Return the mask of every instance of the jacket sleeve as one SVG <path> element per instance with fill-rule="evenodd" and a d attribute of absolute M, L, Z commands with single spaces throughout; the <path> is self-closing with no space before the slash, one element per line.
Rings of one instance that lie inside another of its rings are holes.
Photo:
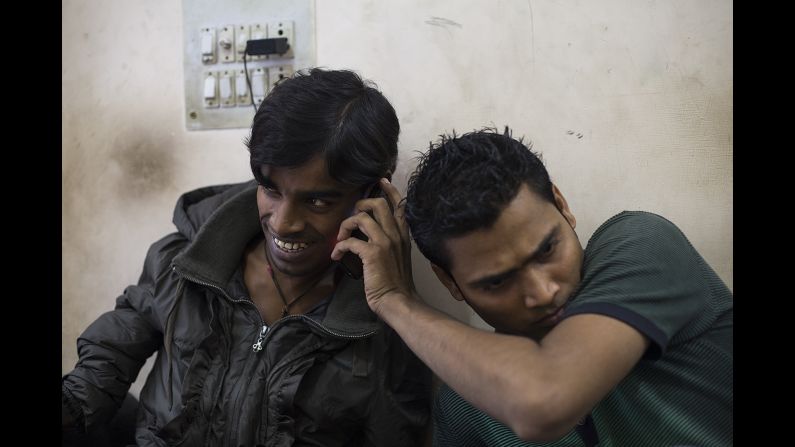
<path fill-rule="evenodd" d="M 91 432 L 92 427 L 100 426 L 114 416 L 143 365 L 162 343 L 163 316 L 160 310 L 162 304 L 156 305 L 154 296 L 164 296 L 162 289 L 177 286 L 169 284 L 170 261 L 184 245 L 185 238 L 175 232 L 153 244 L 148 251 L 143 270 L 137 285 L 128 286 L 117 299 L 115 309 L 100 316 L 81 334 L 77 341 L 79 359 L 75 368 L 62 378 L 62 411 L 69 413 L 79 431 Z"/>
<path fill-rule="evenodd" d="M 414 354 L 391 328 L 386 327 L 385 334 L 388 348 L 384 352 L 389 354 L 383 357 L 387 363 L 381 368 L 377 368 L 380 374 L 380 390 L 375 393 L 365 429 L 365 446 L 420 446 L 424 444 L 429 422 L 432 389 L 431 380 L 432 376 L 430 370 Z"/>

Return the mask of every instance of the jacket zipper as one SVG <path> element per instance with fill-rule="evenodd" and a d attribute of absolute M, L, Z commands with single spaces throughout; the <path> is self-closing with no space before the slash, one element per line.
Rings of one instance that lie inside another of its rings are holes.
<path fill-rule="evenodd" d="M 376 331 L 371 331 L 363 334 L 351 335 L 343 334 L 333 331 L 314 320 L 303 315 L 293 315 L 279 319 L 270 327 L 263 325 L 256 342 L 252 347 L 254 352 L 258 352 L 262 350 L 265 343 L 268 338 L 272 328 L 276 327 L 277 325 L 286 321 L 302 319 L 308 324 L 317 328 L 322 332 L 333 337 L 353 340 L 354 339 L 359 339 L 366 338 L 376 333 Z"/>
<path fill-rule="evenodd" d="M 185 273 L 179 271 L 176 266 L 172 265 L 172 269 L 176 274 L 193 282 L 202 285 L 207 286 L 219 291 L 225 298 L 234 303 L 241 303 L 252 306 L 254 308 L 255 312 L 259 319 L 261 330 L 256 341 L 252 346 L 253 353 L 256 353 L 262 350 L 264 338 L 269 329 L 262 319 L 256 306 L 250 300 L 241 300 L 230 297 L 224 289 L 216 285 L 200 280 Z"/>
<path fill-rule="evenodd" d="M 253 346 L 254 352 L 258 352 L 257 346 L 260 350 L 262 349 L 263 335 L 268 332 L 268 329 L 261 317 L 257 308 L 251 301 L 234 299 L 222 288 L 216 285 L 198 279 L 178 270 L 176 266 L 172 264 L 172 269 L 176 274 L 197 284 L 207 286 L 219 291 L 226 299 L 234 303 L 244 303 L 253 307 L 259 319 L 261 328 L 257 341 Z M 225 436 L 225 444 L 230 444 L 233 434 L 231 430 L 228 430 Z M 237 389 L 237 396 L 240 392 L 240 389 Z"/>
<path fill-rule="evenodd" d="M 268 327 L 265 325 L 263 325 L 260 333 L 258 338 L 256 342 L 253 346 L 253 350 L 254 352 L 258 352 L 262 350 L 262 346 L 263 340 L 266 335 L 268 331 Z"/>
<path fill-rule="evenodd" d="M 310 324 L 329 335 L 340 338 L 347 339 L 359 339 L 369 337 L 377 331 L 371 331 L 363 334 L 353 335 L 342 334 L 331 330 L 314 320 L 301 315 L 293 315 L 282 318 L 278 320 L 269 328 L 264 322 L 259 314 L 259 311 L 251 301 L 234 299 L 229 296 L 224 289 L 216 285 L 200 280 L 185 273 L 179 271 L 176 266 L 172 266 L 172 270 L 179 275 L 195 283 L 213 288 L 221 292 L 224 297 L 230 301 L 236 303 L 242 303 L 252 306 L 255 310 L 259 318 L 261 330 L 256 341 L 252 346 L 252 350 L 254 353 L 261 351 L 271 329 L 280 323 L 288 320 L 303 319 Z"/>
<path fill-rule="evenodd" d="M 235 303 L 244 303 L 253 307 L 258 317 L 261 324 L 261 328 L 256 341 L 252 346 L 252 351 L 255 353 L 260 352 L 273 331 L 271 329 L 275 327 L 280 323 L 290 320 L 303 319 L 307 323 L 332 336 L 345 339 L 360 339 L 368 337 L 376 333 L 375 330 L 363 334 L 353 335 L 343 334 L 333 331 L 312 319 L 301 315 L 293 315 L 282 318 L 278 320 L 269 328 L 262 319 L 254 303 L 248 300 L 240 300 L 231 298 L 224 289 L 216 285 L 198 279 L 178 270 L 176 266 L 172 264 L 172 270 L 178 275 L 195 283 L 209 287 L 219 291 L 228 300 Z M 227 441 L 231 441 L 231 430 L 227 435 Z"/>

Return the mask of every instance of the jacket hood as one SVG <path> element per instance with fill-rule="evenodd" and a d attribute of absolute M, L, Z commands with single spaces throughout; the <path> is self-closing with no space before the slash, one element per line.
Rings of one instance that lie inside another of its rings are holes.
<path fill-rule="evenodd" d="M 178 201 L 174 217 L 174 222 L 180 232 L 190 240 L 185 250 L 174 258 L 173 263 L 181 273 L 196 281 L 210 284 L 223 290 L 239 265 L 246 246 L 261 230 L 256 202 L 256 183 L 253 181 L 240 184 L 213 186 L 192 191 L 183 195 Z"/>
<path fill-rule="evenodd" d="M 172 221 L 180 233 L 192 241 L 195 237 L 199 229 L 209 218 L 212 213 L 222 204 L 243 190 L 256 187 L 256 182 L 252 180 L 247 182 L 231 184 L 209 186 L 193 190 L 180 196 L 175 207 Z"/>

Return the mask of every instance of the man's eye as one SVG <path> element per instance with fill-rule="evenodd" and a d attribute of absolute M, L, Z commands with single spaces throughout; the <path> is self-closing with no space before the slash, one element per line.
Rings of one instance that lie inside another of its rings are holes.
<path fill-rule="evenodd" d="M 502 279 L 497 279 L 490 281 L 483 286 L 483 289 L 487 291 L 493 291 L 498 289 L 503 286 L 506 282 L 507 280 L 504 278 L 500 278 Z"/>
<path fill-rule="evenodd" d="M 544 258 L 549 256 L 553 253 L 554 249 L 555 246 L 557 242 L 556 240 L 554 240 L 547 242 L 542 248 L 540 254 L 541 258 Z"/>
<path fill-rule="evenodd" d="M 274 188 L 262 185 L 260 185 L 260 186 L 266 194 L 270 196 L 274 196 L 279 194 L 278 190 L 277 190 Z"/>
<path fill-rule="evenodd" d="M 308 200 L 308 202 L 311 206 L 315 207 L 320 208 L 328 207 L 330 204 L 330 202 L 321 199 L 313 198 Z"/>

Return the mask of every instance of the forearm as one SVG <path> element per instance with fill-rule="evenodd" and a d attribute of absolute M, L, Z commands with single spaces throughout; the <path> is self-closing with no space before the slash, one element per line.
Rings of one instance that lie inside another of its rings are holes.
<path fill-rule="evenodd" d="M 73 407 L 79 406 L 87 428 L 102 423 L 112 417 L 121 405 L 144 363 L 159 346 L 161 338 L 160 333 L 152 328 L 135 310 L 128 308 L 118 308 L 102 315 L 90 325 L 77 340 L 77 344 L 79 359 L 73 370 L 62 377 L 62 384 Z"/>
<path fill-rule="evenodd" d="M 539 344 L 527 338 L 498 334 L 470 327 L 423 303 L 417 299 L 409 299 L 402 295 L 393 295 L 384 299 L 378 313 L 403 339 L 410 348 L 444 381 L 470 403 L 517 431 L 518 424 L 522 424 L 521 431 L 528 431 L 526 424 L 530 423 L 545 427 L 554 407 L 548 405 L 550 393 L 555 394 L 551 385 L 553 377 L 549 377 Z M 534 433 L 543 429 L 530 427 L 530 432 Z"/>

